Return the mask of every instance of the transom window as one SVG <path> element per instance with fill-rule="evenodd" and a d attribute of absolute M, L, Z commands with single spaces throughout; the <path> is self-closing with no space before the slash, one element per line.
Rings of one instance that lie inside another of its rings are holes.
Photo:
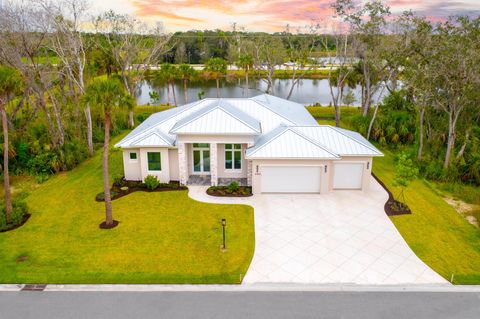
<path fill-rule="evenodd" d="M 241 162 L 242 148 L 241 144 L 225 144 L 225 169 L 234 170 L 240 170 L 241 168 Z"/>
<path fill-rule="evenodd" d="M 161 153 L 159 152 L 147 152 L 148 164 L 148 170 L 151 171 L 161 171 Z"/>

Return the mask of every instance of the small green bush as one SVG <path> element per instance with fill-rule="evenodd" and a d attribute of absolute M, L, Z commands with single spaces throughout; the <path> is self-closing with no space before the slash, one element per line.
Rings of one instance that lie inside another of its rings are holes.
<path fill-rule="evenodd" d="M 152 175 L 148 175 L 145 179 L 144 183 L 147 189 L 152 190 L 156 189 L 160 184 L 160 183 L 157 177 Z"/>
<path fill-rule="evenodd" d="M 227 190 L 231 193 L 238 191 L 239 187 L 239 185 L 237 181 L 233 181 L 227 186 Z"/>
<path fill-rule="evenodd" d="M 105 197 L 104 192 L 103 192 L 96 194 L 96 200 L 99 201 L 104 201 L 105 199 Z M 119 193 L 114 191 L 110 191 L 110 197 L 113 198 L 114 198 L 119 195 Z"/>
<path fill-rule="evenodd" d="M 24 220 L 28 212 L 28 208 L 26 202 L 22 200 L 23 201 L 17 201 L 12 202 L 13 209 L 12 211 L 10 224 L 6 224 L 6 211 L 5 206 L 2 205 L 0 212 L 0 231 L 6 230 L 18 225 L 20 225 Z"/>
<path fill-rule="evenodd" d="M 114 177 L 114 180 L 113 185 L 117 187 L 122 187 L 126 185 L 126 181 L 124 180 L 123 176 L 119 175 L 119 176 Z"/>

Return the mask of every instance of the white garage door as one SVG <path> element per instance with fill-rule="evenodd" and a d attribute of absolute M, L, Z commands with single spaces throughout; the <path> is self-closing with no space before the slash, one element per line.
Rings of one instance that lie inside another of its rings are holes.
<path fill-rule="evenodd" d="M 320 188 L 321 166 L 263 166 L 261 169 L 261 191 L 264 193 L 320 193 Z"/>
<path fill-rule="evenodd" d="M 334 163 L 334 174 L 333 189 L 361 189 L 362 186 L 364 163 Z"/>

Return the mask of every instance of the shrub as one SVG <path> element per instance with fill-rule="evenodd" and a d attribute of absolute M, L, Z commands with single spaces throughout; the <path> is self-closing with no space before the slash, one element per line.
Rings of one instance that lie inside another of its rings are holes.
<path fill-rule="evenodd" d="M 231 193 L 235 192 L 239 189 L 239 185 L 237 181 L 232 181 L 227 187 L 228 191 Z"/>
<path fill-rule="evenodd" d="M 2 206 L 0 212 L 0 231 L 9 229 L 13 227 L 21 224 L 24 220 L 28 212 L 28 208 L 26 202 L 22 200 L 17 200 L 12 203 L 13 209 L 11 215 L 11 219 L 10 224 L 6 224 L 6 211 L 5 206 Z"/>
<path fill-rule="evenodd" d="M 105 199 L 105 197 L 104 192 L 103 192 L 96 194 L 96 200 L 99 201 L 104 201 Z M 119 195 L 119 193 L 114 191 L 110 191 L 110 197 L 113 198 L 114 198 Z"/>
<path fill-rule="evenodd" d="M 42 153 L 30 159 L 27 164 L 27 167 L 30 173 L 34 175 L 50 175 L 54 173 L 54 172 L 58 170 L 58 162 L 57 155 L 52 152 L 45 152 L 47 153 Z"/>
<path fill-rule="evenodd" d="M 122 187 L 126 185 L 126 182 L 123 176 L 119 175 L 114 177 L 113 185 L 117 187 Z"/>
<path fill-rule="evenodd" d="M 160 184 L 160 183 L 157 177 L 152 175 L 148 175 L 145 179 L 144 183 L 147 189 L 152 190 L 156 189 Z"/>

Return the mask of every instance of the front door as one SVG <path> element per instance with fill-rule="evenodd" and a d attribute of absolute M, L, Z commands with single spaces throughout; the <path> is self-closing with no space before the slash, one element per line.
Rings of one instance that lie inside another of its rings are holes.
<path fill-rule="evenodd" d="M 193 173 L 198 174 L 206 174 L 210 172 L 210 151 L 209 144 L 207 143 L 193 143 Z"/>

